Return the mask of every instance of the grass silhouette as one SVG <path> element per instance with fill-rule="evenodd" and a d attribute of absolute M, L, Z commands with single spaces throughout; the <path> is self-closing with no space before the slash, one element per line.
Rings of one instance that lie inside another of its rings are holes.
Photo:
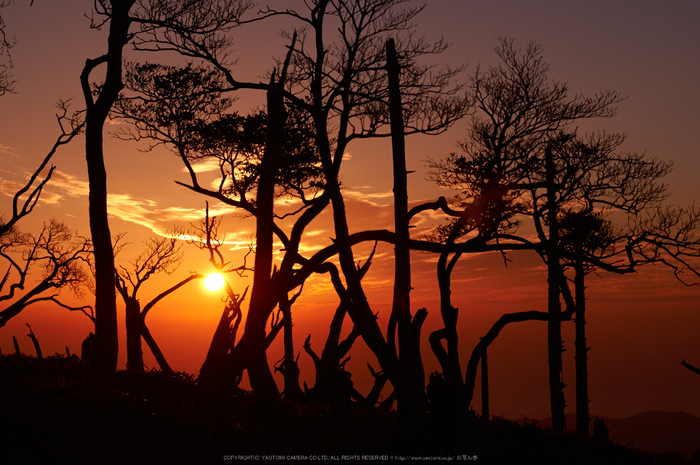
<path fill-rule="evenodd" d="M 474 415 L 458 419 L 430 415 L 425 423 L 409 426 L 399 423 L 393 411 L 361 411 L 355 408 L 338 414 L 326 406 L 306 406 L 285 401 L 283 412 L 272 420 L 266 420 L 260 415 L 251 392 L 239 390 L 229 396 L 220 427 L 209 437 L 196 425 L 194 407 L 197 378 L 182 372 L 170 376 L 157 371 L 141 373 L 118 371 L 107 412 L 99 414 L 84 410 L 80 401 L 87 370 L 78 357 L 55 354 L 42 360 L 24 355 L 0 355 L 0 436 L 2 443 L 0 463 L 102 463 L 121 464 L 184 463 L 222 463 L 234 457 L 238 463 L 245 456 L 275 455 L 288 463 L 304 463 L 312 458 L 352 456 L 360 462 L 375 458 L 391 462 L 391 457 L 438 457 L 477 463 L 529 464 L 685 464 L 693 462 L 677 455 L 653 455 L 604 441 L 582 438 L 570 433 L 558 434 L 533 424 L 519 425 L 504 419 L 483 420 Z M 107 431 L 107 438 L 96 436 L 101 426 Z"/>

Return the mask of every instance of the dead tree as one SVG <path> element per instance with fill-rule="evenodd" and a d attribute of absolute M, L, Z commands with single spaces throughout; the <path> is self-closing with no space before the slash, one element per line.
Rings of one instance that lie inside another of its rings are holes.
<path fill-rule="evenodd" d="M 138 293 L 144 283 L 152 276 L 159 273 L 171 274 L 178 268 L 182 258 L 181 248 L 178 244 L 179 237 L 177 231 L 172 231 L 168 237 L 158 237 L 148 239 L 145 244 L 146 248 L 130 264 L 129 268 L 120 265 L 115 271 L 116 277 L 115 285 L 125 304 L 126 324 L 127 370 L 142 372 L 144 368 L 141 337 L 146 341 L 157 361 L 161 371 L 172 374 L 172 370 L 145 323 L 146 316 L 156 303 L 176 290 L 193 280 L 203 278 L 203 275 L 195 273 L 162 292 L 142 309 L 138 297 Z M 115 242 L 115 249 L 118 253 L 124 244 L 118 243 L 123 236 L 119 236 Z"/>
<path fill-rule="evenodd" d="M 333 221 L 341 271 L 345 277 L 349 299 L 348 313 L 396 389 L 400 412 L 406 413 L 407 418 L 424 407 L 416 403 L 418 396 L 413 396 L 408 372 L 401 367 L 410 365 L 410 345 L 404 345 L 405 365 L 401 365 L 400 354 L 383 336 L 363 290 L 349 239 L 349 230 L 345 203 L 338 178 L 343 156 L 350 142 L 356 139 L 372 137 L 389 137 L 392 131 L 384 132 L 390 126 L 389 85 L 383 74 L 386 43 L 390 30 L 395 37 L 399 64 L 411 78 L 400 81 L 399 92 L 403 101 L 404 122 L 401 134 L 426 133 L 440 133 L 465 113 L 465 101 L 451 94 L 450 82 L 458 71 L 447 69 L 430 75 L 427 68 L 414 64 L 420 57 L 445 50 L 445 43 L 432 44 L 411 42 L 407 37 L 412 34 L 412 21 L 422 8 L 401 8 L 398 1 L 373 1 L 362 4 L 354 2 L 330 2 L 325 0 L 311 6 L 303 13 L 287 10 L 266 9 L 263 14 L 269 16 L 286 17 L 308 28 L 308 32 L 292 48 L 291 86 L 286 96 L 294 106 L 308 113 L 314 122 L 315 138 L 326 183 L 325 188 L 333 209 Z M 392 318 L 399 328 L 399 350 L 409 331 L 405 323 L 407 310 L 404 303 Z M 328 27 L 337 27 L 342 39 L 337 42 L 326 42 Z M 393 133 L 400 138 L 399 130 Z"/>
<path fill-rule="evenodd" d="M 256 267 L 256 273 L 264 273 L 259 282 L 273 284 L 273 288 L 291 292 L 291 283 L 298 283 L 296 265 L 306 262 L 298 253 L 302 231 L 329 203 L 333 205 L 334 226 L 341 266 L 353 304 L 348 309 L 348 313 L 361 330 L 363 338 L 380 360 L 383 369 L 397 388 L 400 408 L 410 410 L 410 399 L 407 380 L 399 366 L 399 354 L 387 344 L 364 294 L 355 267 L 344 203 L 338 177 L 343 156 L 349 143 L 356 139 L 372 137 L 390 137 L 389 127 L 388 92 L 384 63 L 386 38 L 394 35 L 400 66 L 407 70 L 400 82 L 404 114 L 404 134 L 443 132 L 466 112 L 465 100 L 455 94 L 460 88 L 451 86 L 451 81 L 460 70 L 447 69 L 434 72 L 429 67 L 415 64 L 420 57 L 442 52 L 447 45 L 441 41 L 435 44 L 413 40 L 413 20 L 422 8 L 404 8 L 401 0 L 384 1 L 374 0 L 365 4 L 323 1 L 307 5 L 308 11 L 266 9 L 252 22 L 274 17 L 290 20 L 288 55 L 278 65 L 268 82 L 240 82 L 221 54 L 213 53 L 206 46 L 230 43 L 227 37 L 216 36 L 217 40 L 195 41 L 184 36 L 161 34 L 157 31 L 138 39 L 135 46 L 142 50 L 172 50 L 207 61 L 225 77 L 227 90 L 250 89 L 264 90 L 270 98 L 281 99 L 288 116 L 299 114 L 313 126 L 310 140 L 314 148 L 314 164 L 305 165 L 305 170 L 320 165 L 323 179 L 313 198 L 303 197 L 297 222 L 289 236 L 267 218 L 259 218 L 270 213 L 269 207 L 259 208 L 240 193 L 263 187 L 262 172 L 253 171 L 251 177 L 235 169 L 222 171 L 223 177 L 219 190 L 200 185 L 191 163 L 194 155 L 192 151 L 177 149 L 190 173 L 188 188 L 253 214 L 266 240 L 255 244 L 261 251 L 265 251 L 269 226 L 285 247 L 285 257 L 278 273 L 268 277 L 268 266 Z M 264 323 L 280 300 L 280 295 L 268 296 L 258 301 L 255 285 L 251 293 L 251 306 L 242 343 L 258 353 L 248 361 L 256 367 L 247 367 L 262 395 L 274 403 L 275 390 L 261 353 Z M 341 36 L 337 42 L 326 43 L 328 30 L 337 26 Z M 273 159 L 274 145 L 268 145 L 263 153 Z M 233 157 L 221 157 L 222 167 L 228 168 Z M 300 27 L 309 27 L 305 34 L 297 36 L 294 32 Z M 287 187 L 279 176 L 275 181 L 278 187 Z M 268 115 L 271 123 L 273 114 L 268 100 Z M 294 188 L 296 195 L 309 188 L 308 183 L 304 189 Z M 234 190 L 225 190 L 230 180 Z M 256 202 L 264 200 L 258 191 Z M 289 172 L 277 167 L 277 173 Z"/>
<path fill-rule="evenodd" d="M 349 334 L 342 342 L 340 339 L 343 323 L 347 314 L 347 306 L 351 303 L 336 266 L 330 263 L 325 263 L 322 269 L 330 274 L 332 283 L 340 299 L 340 303 L 335 312 L 329 329 L 329 333 L 320 357 L 314 352 L 311 346 L 311 335 L 307 336 L 303 348 L 312 359 L 316 370 L 316 383 L 311 390 L 305 383 L 305 391 L 310 402 L 327 403 L 333 408 L 346 409 L 352 397 L 357 395 L 352 383 L 350 373 L 344 369 L 345 364 L 349 361 L 349 357 L 345 358 L 355 341 L 361 335 L 355 325 Z M 376 243 L 375 247 L 365 263 L 358 270 L 362 277 L 369 269 L 373 257 L 376 250 Z M 375 385 L 381 384 L 382 388 L 387 378 L 375 376 Z M 360 401 L 368 405 L 373 395 L 369 395 L 369 400 L 363 397 Z M 374 408 L 374 403 L 370 406 Z"/>
<path fill-rule="evenodd" d="M 12 76 L 11 71 L 13 65 L 10 53 L 10 49 L 14 46 L 14 40 L 8 38 L 5 28 L 6 28 L 6 24 L 2 16 L 0 14 L 0 61 L 0 87 L 0 97 L 6 93 L 14 91 L 14 80 Z M 8 6 L 11 2 L 11 0 L 2 0 L 0 3 L 0 9 Z"/>
<path fill-rule="evenodd" d="M 548 317 L 549 378 L 553 425 L 558 430 L 565 429 L 561 351 L 561 317 L 573 311 L 573 301 L 562 311 L 560 301 L 566 282 L 562 278 L 568 258 L 562 248 L 559 224 L 562 216 L 570 207 L 585 212 L 599 207 L 607 211 L 617 210 L 634 215 L 663 198 L 663 187 L 657 180 L 671 168 L 669 164 L 635 154 L 619 154 L 614 152 L 624 139 L 622 135 L 579 136 L 569 129 L 576 120 L 613 116 L 621 99 L 620 93 L 607 91 L 588 98 L 578 94 L 571 96 L 566 83 L 550 82 L 547 76 L 548 66 L 543 62 L 541 48 L 530 42 L 523 51 L 516 49 L 512 40 L 502 39 L 496 52 L 503 63 L 485 70 L 478 68 L 470 86 L 477 113 L 470 124 L 469 137 L 462 145 L 464 154 L 452 154 L 445 162 L 432 162 L 433 178 L 441 184 L 462 190 L 453 202 L 478 223 L 481 218 L 514 227 L 519 225 L 517 214 L 532 218 L 540 244 L 532 249 L 538 251 L 548 266 Z M 508 250 L 509 244 L 502 242 L 503 250 Z"/>
<path fill-rule="evenodd" d="M 45 224 L 38 236 L 18 233 L 14 228 L 0 237 L 0 257 L 9 265 L 0 282 L 0 303 L 7 304 L 0 312 L 0 327 L 4 326 L 7 322 L 29 306 L 37 303 L 49 301 L 67 309 L 81 311 L 91 318 L 91 308 L 87 306 L 76 307 L 65 304 L 59 298 L 60 289 L 70 289 L 77 297 L 82 297 L 82 287 L 88 283 L 87 263 L 91 253 L 91 244 L 89 240 L 74 235 L 65 224 L 52 220 Z M 33 281 L 32 272 L 38 268 L 43 268 L 43 273 L 39 279 Z"/>
<path fill-rule="evenodd" d="M 26 184 L 14 194 L 12 202 L 12 216 L 8 219 L 0 218 L 0 237 L 12 231 L 21 219 L 32 212 L 39 199 L 44 187 L 49 181 L 55 169 L 55 165 L 49 165 L 59 148 L 70 143 L 74 137 L 81 133 L 84 126 L 81 113 L 70 113 L 70 101 L 59 101 L 57 107 L 59 111 L 56 116 L 60 132 L 53 145 L 40 164 L 32 174 Z"/>
<path fill-rule="evenodd" d="M 113 380 L 117 362 L 118 343 L 116 315 L 115 268 L 107 211 L 107 189 L 103 142 L 104 124 L 123 87 L 122 77 L 123 51 L 127 43 L 142 44 L 151 36 L 168 31 L 168 37 L 174 40 L 209 40 L 233 24 L 250 5 L 247 1 L 220 2 L 215 0 L 199 2 L 194 6 L 173 0 L 143 3 L 132 0 L 98 0 L 94 3 L 96 15 L 91 26 L 98 28 L 108 24 L 109 30 L 106 53 L 96 58 L 87 60 L 80 77 L 80 81 L 86 105 L 85 122 L 86 156 L 89 186 L 89 205 L 90 227 L 94 246 L 96 295 L 95 319 L 98 362 L 94 364 L 87 381 L 87 397 L 93 400 L 104 400 Z M 106 65 L 103 81 L 97 86 L 92 73 L 102 65 Z M 213 40 L 220 46 L 229 45 Z"/>
<path fill-rule="evenodd" d="M 43 360 L 43 357 L 39 342 L 32 330 L 30 325 L 27 322 L 27 326 L 29 329 L 29 333 L 27 336 L 31 339 L 35 349 L 37 356 L 38 360 Z"/>

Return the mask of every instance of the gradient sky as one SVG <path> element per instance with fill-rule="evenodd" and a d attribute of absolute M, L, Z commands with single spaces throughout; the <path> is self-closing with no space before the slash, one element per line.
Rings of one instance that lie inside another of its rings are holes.
<path fill-rule="evenodd" d="M 700 3 L 689 1 L 590 1 L 584 2 L 431 0 L 417 22 L 417 30 L 433 40 L 443 35 L 453 46 L 434 63 L 467 64 L 467 75 L 479 64 L 495 64 L 496 37 L 514 37 L 520 46 L 530 39 L 542 45 L 552 79 L 568 81 L 572 89 L 589 95 L 601 89 L 614 89 L 627 96 L 615 118 L 588 123 L 581 129 L 628 133 L 624 149 L 674 161 L 675 171 L 666 179 L 672 190 L 671 203 L 688 204 L 699 197 L 700 141 L 696 136 L 700 120 L 700 32 L 697 27 Z M 700 416 L 700 378 L 680 366 L 681 357 L 700 366 L 700 288 L 687 288 L 675 281 L 668 269 L 650 267 L 628 277 L 602 275 L 589 277 L 588 326 L 591 412 L 616 418 L 650 410 L 684 410 Z M 17 93 L 0 98 L 0 194 L 0 211 L 9 212 L 10 196 L 39 162 L 57 135 L 53 106 L 58 99 L 72 98 L 75 109 L 83 107 L 78 77 L 86 58 L 98 57 L 106 49 L 105 32 L 92 30 L 84 14 L 93 6 L 90 0 L 65 2 L 19 1 L 2 11 L 8 30 L 18 40 L 13 52 Z M 201 217 L 205 199 L 175 185 L 174 180 L 187 180 L 179 161 L 166 151 L 138 152 L 140 145 L 107 139 L 107 159 L 112 233 L 127 232 L 131 244 L 118 258 L 122 264 L 139 250 L 139 241 Z M 453 276 L 454 305 L 460 308 L 460 343 L 464 364 L 477 341 L 503 312 L 546 308 L 546 277 L 539 259 L 525 253 L 512 255 L 507 269 L 499 255 L 487 254 L 463 258 Z M 546 327 L 539 321 L 507 328 L 489 349 L 491 412 L 511 417 L 548 417 Z M 156 306 L 148 318 L 149 326 L 173 368 L 196 373 L 201 365 L 222 307 L 219 298 L 196 284 L 191 285 Z M 343 174 L 352 231 L 391 226 L 391 161 L 388 141 L 351 145 Z M 54 217 L 87 235 L 87 181 L 82 138 L 60 151 L 54 162 L 58 168 L 36 211 L 20 225 L 24 231 L 36 231 L 43 220 Z M 24 352 L 32 353 L 25 324 L 30 322 L 46 353 L 63 352 L 66 345 L 75 353 L 92 325 L 85 317 L 62 309 L 36 306 L 25 311 L 0 330 L 0 349 L 11 351 L 11 335 L 16 335 Z M 321 350 L 337 299 L 323 277 L 310 280 L 294 311 L 296 350 L 310 332 L 314 348 Z M 424 179 L 424 159 L 447 156 L 464 135 L 465 121 L 439 137 L 417 136 L 408 140 L 408 169 L 417 171 L 409 180 L 409 197 L 415 203 L 449 194 Z M 262 76 L 284 49 L 277 33 L 283 22 L 236 30 L 237 73 L 245 80 Z M 412 306 L 429 308 L 423 342 L 426 373 L 439 368 L 427 344 L 428 333 L 440 326 L 433 256 L 414 252 Z M 364 283 L 374 310 L 380 312 L 380 324 L 385 328 L 391 301 L 392 247 L 382 246 Z M 185 263 L 170 277 L 156 277 L 142 290 L 142 304 L 191 271 L 208 272 L 207 256 L 187 246 Z M 224 226 L 231 244 L 230 259 L 239 261 L 251 237 L 250 223 L 227 214 Z M 573 323 L 564 328 L 567 412 L 574 412 Z M 365 366 L 368 350 L 358 341 L 348 366 L 360 391 L 369 390 Z M 320 245 L 331 236 L 327 214 L 312 226 Z M 244 94 L 236 107 L 242 112 L 263 102 L 263 94 Z M 303 379 L 313 383 L 313 366 L 305 353 L 300 358 Z M 415 220 L 414 236 L 427 229 L 433 219 L 426 216 Z M 280 337 L 268 356 L 273 362 L 282 357 Z M 242 289 L 247 281 L 235 277 L 233 283 Z M 144 344 L 148 366 L 155 364 Z M 366 247 L 358 250 L 358 260 L 367 255 Z M 167 59 L 150 54 L 149 60 Z M 214 206 L 220 214 L 231 211 Z M 479 409 L 478 390 L 474 406 Z"/>

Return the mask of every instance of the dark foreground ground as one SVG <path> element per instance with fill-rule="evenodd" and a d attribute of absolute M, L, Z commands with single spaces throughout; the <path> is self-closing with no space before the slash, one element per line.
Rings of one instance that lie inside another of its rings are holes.
<path fill-rule="evenodd" d="M 308 407 L 288 402 L 283 412 L 271 420 L 263 421 L 256 408 L 252 394 L 241 390 L 231 397 L 223 424 L 208 435 L 195 419 L 194 408 L 196 382 L 192 376 L 182 373 L 169 378 L 158 372 L 136 374 L 119 371 L 107 410 L 99 413 L 85 409 L 81 402 L 82 386 L 87 373 L 77 357 L 53 356 L 40 361 L 31 356 L 0 355 L 0 463 L 180 464 L 257 462 L 268 458 L 280 463 L 374 462 L 423 461 L 430 458 L 453 462 L 487 464 L 685 464 L 700 462 L 673 455 L 650 455 L 601 440 L 584 440 L 572 434 L 557 434 L 533 425 L 520 425 L 504 420 L 483 421 L 474 416 L 456 422 L 430 416 L 419 424 L 407 428 L 398 423 L 393 412 L 373 413 L 350 411 L 339 415 L 321 407 Z"/>

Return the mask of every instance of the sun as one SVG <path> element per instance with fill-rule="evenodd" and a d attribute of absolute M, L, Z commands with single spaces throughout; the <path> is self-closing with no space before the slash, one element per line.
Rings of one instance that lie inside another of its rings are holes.
<path fill-rule="evenodd" d="M 206 289 L 212 292 L 216 292 L 220 290 L 224 287 L 225 283 L 225 279 L 221 273 L 215 272 L 209 274 L 204 280 L 204 285 Z"/>

